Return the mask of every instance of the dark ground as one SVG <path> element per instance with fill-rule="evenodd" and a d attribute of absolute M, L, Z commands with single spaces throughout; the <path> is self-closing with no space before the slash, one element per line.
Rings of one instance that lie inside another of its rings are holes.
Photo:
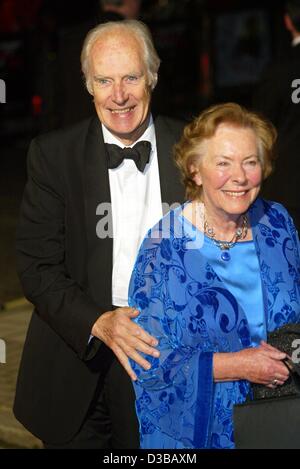
<path fill-rule="evenodd" d="M 9 144 L 4 144 L 1 150 L 0 163 L 0 305 L 7 302 L 22 296 L 22 290 L 16 273 L 15 260 L 15 233 L 18 216 L 19 208 L 26 179 L 26 158 L 28 142 L 19 140 Z"/>

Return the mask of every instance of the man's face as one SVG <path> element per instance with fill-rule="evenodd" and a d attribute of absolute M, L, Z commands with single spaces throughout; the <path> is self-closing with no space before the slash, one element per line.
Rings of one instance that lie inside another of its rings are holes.
<path fill-rule="evenodd" d="M 147 82 L 146 68 L 142 58 L 142 49 L 135 37 L 129 33 L 122 31 L 116 31 L 105 35 L 97 40 L 92 47 L 90 57 L 90 74 L 95 106 L 99 118 L 105 127 L 109 130 L 125 145 L 131 145 L 144 133 L 148 123 L 150 99 L 150 89 Z"/>

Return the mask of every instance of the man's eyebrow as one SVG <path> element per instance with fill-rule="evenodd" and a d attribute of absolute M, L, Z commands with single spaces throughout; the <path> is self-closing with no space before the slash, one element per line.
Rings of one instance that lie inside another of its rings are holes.
<path fill-rule="evenodd" d="M 95 80 L 100 79 L 110 79 L 110 77 L 102 75 L 94 75 L 94 79 L 97 79 Z"/>
<path fill-rule="evenodd" d="M 129 76 L 136 76 L 141 77 L 145 75 L 145 72 L 141 71 L 131 71 L 120 77 L 123 78 Z M 93 76 L 94 79 L 113 79 L 112 77 L 104 75 L 98 74 Z"/>

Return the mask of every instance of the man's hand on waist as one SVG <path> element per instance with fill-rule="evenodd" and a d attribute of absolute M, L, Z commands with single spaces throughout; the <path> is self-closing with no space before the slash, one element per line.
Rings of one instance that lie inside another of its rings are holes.
<path fill-rule="evenodd" d="M 139 315 L 139 311 L 130 307 L 121 307 L 111 311 L 107 311 L 100 316 L 94 324 L 91 333 L 94 336 L 98 338 L 108 346 L 114 353 L 132 380 L 136 380 L 137 376 L 132 369 L 129 362 L 129 358 L 133 359 L 135 362 L 146 370 L 150 369 L 150 363 L 141 356 L 138 352 L 142 352 L 155 357 L 159 357 L 159 351 L 152 347 L 159 345 L 156 339 L 149 334 L 142 328 L 131 320 Z"/>

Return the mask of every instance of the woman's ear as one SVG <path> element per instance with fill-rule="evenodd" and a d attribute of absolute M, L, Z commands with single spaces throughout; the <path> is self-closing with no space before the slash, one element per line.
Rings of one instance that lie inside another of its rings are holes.
<path fill-rule="evenodd" d="M 200 167 L 193 164 L 191 164 L 190 167 L 190 171 L 192 178 L 196 185 L 201 186 L 202 184 L 202 180 L 201 173 L 199 168 Z"/>

